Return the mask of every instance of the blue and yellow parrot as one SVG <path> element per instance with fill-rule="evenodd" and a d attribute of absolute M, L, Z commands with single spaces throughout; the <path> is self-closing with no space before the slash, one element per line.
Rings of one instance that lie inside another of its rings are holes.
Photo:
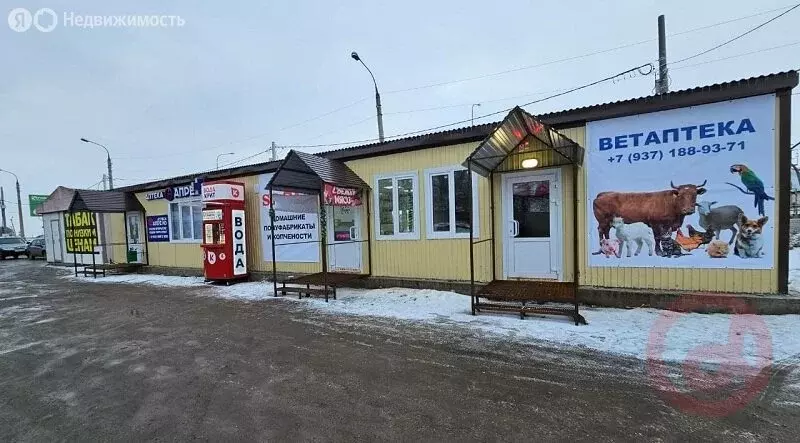
<path fill-rule="evenodd" d="M 764 216 L 764 201 L 769 200 L 774 200 L 774 198 L 766 194 L 763 182 L 754 172 L 745 165 L 739 164 L 735 164 L 730 167 L 730 173 L 738 173 L 741 179 L 742 184 L 746 187 L 746 190 L 739 187 L 733 184 L 727 183 L 735 187 L 745 194 L 752 194 L 754 197 L 754 207 L 756 207 L 759 215 Z"/>

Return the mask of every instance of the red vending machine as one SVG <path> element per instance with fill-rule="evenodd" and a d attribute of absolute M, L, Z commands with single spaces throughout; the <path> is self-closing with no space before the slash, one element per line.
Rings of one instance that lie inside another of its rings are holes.
<path fill-rule="evenodd" d="M 204 206 L 202 211 L 203 229 L 203 247 L 204 274 L 207 281 L 230 281 L 248 277 L 246 254 L 245 208 L 244 187 L 242 183 L 230 181 L 205 182 L 202 187 L 202 194 Z"/>

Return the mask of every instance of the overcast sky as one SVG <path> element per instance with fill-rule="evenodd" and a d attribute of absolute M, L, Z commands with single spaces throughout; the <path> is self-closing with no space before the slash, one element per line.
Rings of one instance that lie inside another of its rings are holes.
<path fill-rule="evenodd" d="M 546 97 L 545 93 L 581 85 L 656 59 L 657 15 L 665 14 L 669 35 L 668 57 L 675 61 L 716 45 L 789 8 L 787 1 L 641 1 L 594 2 L 566 0 L 550 3 L 527 1 L 316 1 L 197 2 L 192 0 L 116 2 L 93 0 L 81 1 L 5 1 L 4 17 L 14 7 L 54 9 L 60 20 L 49 34 L 32 28 L 22 33 L 0 24 L 0 52 L 5 60 L 0 76 L 1 167 L 19 175 L 23 194 L 48 194 L 58 185 L 84 188 L 98 184 L 105 169 L 105 153 L 99 147 L 79 142 L 82 136 L 106 145 L 112 153 L 116 186 L 213 169 L 218 153 L 235 152 L 221 159 L 224 164 L 259 153 L 273 141 L 280 145 L 313 145 L 371 139 L 377 136 L 372 82 L 367 71 L 349 56 L 356 49 L 373 71 L 382 94 L 386 136 L 401 134 L 470 118 L 471 103 L 482 103 L 477 116 Z M 681 89 L 800 68 L 800 12 L 799 8 L 754 33 L 709 54 L 670 67 L 671 90 Z M 650 75 L 609 82 L 525 108 L 534 114 L 652 94 L 654 78 Z M 63 15 L 177 15 L 186 22 L 182 27 L 150 28 L 65 28 Z M 639 42 L 644 43 L 601 54 L 497 75 L 493 74 Z M 10 214 L 17 220 L 13 177 L 0 173 Z M 793 142 L 800 140 L 799 108 L 793 103 Z M 25 219 L 27 235 L 42 233 L 40 219 Z M 682 34 L 690 30 L 761 13 L 752 17 Z M 249 162 L 267 160 L 263 154 Z"/>

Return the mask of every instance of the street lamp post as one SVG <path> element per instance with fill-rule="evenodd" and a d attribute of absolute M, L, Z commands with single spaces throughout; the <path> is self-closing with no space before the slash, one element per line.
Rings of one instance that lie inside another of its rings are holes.
<path fill-rule="evenodd" d="M 235 155 L 235 153 L 233 152 L 229 152 L 227 153 L 223 153 L 218 155 L 216 159 L 216 169 L 219 169 L 219 160 L 222 156 L 229 155 Z"/>
<path fill-rule="evenodd" d="M 16 188 L 17 198 L 18 212 L 20 227 L 19 235 L 24 239 L 25 237 L 24 225 L 22 204 L 20 187 L 19 180 L 16 174 L 8 170 L 0 169 L 0 172 L 5 172 L 14 176 L 16 181 Z"/>
<path fill-rule="evenodd" d="M 105 146 L 99 143 L 89 140 L 85 138 L 81 138 L 81 142 L 90 143 L 102 147 L 106 151 L 107 155 L 107 168 L 109 188 L 110 190 L 114 189 L 113 185 L 112 164 L 109 151 Z"/>
<path fill-rule="evenodd" d="M 471 105 L 471 126 L 474 126 L 474 110 L 476 106 L 479 107 L 482 105 L 480 103 L 476 103 Z"/>
<path fill-rule="evenodd" d="M 355 60 L 360 62 L 367 70 L 370 74 L 374 83 L 376 103 L 377 117 L 379 137 L 379 141 L 382 142 L 384 141 L 384 133 L 382 115 L 382 111 L 380 95 L 378 89 L 373 73 L 371 71 L 355 51 L 351 52 L 351 57 Z"/>

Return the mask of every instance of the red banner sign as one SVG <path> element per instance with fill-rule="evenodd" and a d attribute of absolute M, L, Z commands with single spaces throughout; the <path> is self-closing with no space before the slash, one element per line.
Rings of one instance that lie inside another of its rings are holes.
<path fill-rule="evenodd" d="M 324 188 L 324 200 L 326 205 L 339 206 L 359 206 L 362 204 L 359 190 L 354 188 L 349 188 L 339 187 L 325 183 Z"/>

